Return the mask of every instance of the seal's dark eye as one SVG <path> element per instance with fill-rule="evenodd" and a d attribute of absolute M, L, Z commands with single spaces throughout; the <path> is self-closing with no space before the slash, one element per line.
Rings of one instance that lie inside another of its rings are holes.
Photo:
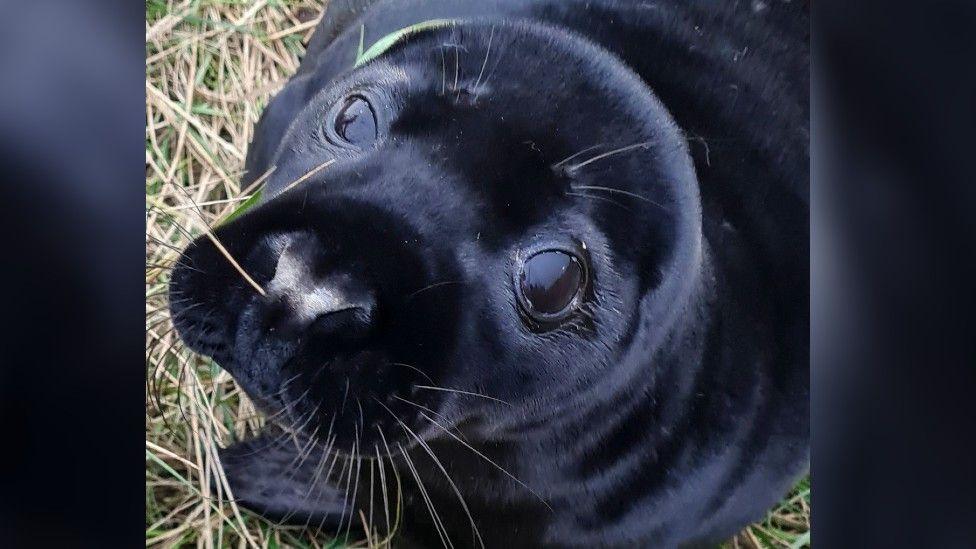
<path fill-rule="evenodd" d="M 361 96 L 349 96 L 339 109 L 334 120 L 334 132 L 345 141 L 354 145 L 365 145 L 375 140 L 377 136 L 377 124 L 375 115 L 369 102 Z"/>
<path fill-rule="evenodd" d="M 586 281 L 586 269 L 579 258 L 567 252 L 559 250 L 550 250 L 537 253 L 526 259 L 517 278 L 519 300 L 522 307 L 529 316 L 537 321 L 550 322 L 560 320 L 571 312 L 578 303 Z"/>

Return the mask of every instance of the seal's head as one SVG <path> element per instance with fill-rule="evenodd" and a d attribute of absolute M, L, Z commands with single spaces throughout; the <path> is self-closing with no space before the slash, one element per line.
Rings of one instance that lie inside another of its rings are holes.
<path fill-rule="evenodd" d="M 680 300 L 700 257 L 700 209 L 693 167 L 676 126 L 645 84 L 614 56 L 581 38 L 540 24 L 469 21 L 431 28 L 404 37 L 385 53 L 336 79 L 325 81 L 295 113 L 268 167 L 275 166 L 259 205 L 215 230 L 215 236 L 263 291 L 255 290 L 206 237 L 188 246 L 171 282 L 172 311 L 179 334 L 196 351 L 214 357 L 275 420 L 310 436 L 333 437 L 339 450 L 412 444 L 466 418 L 485 427 L 516 423 L 579 396 L 582 388 L 605 386 L 639 334 L 642 356 L 650 361 L 648 343 L 664 339 L 673 320 L 639 314 L 650 299 L 663 307 Z"/>

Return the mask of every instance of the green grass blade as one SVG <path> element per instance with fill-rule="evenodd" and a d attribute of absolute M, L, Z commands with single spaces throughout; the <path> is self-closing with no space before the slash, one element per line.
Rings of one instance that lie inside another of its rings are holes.
<path fill-rule="evenodd" d="M 358 56 L 353 67 L 358 67 L 372 60 L 385 52 L 397 42 L 402 39 L 411 34 L 434 28 L 442 27 L 454 24 L 454 20 L 444 19 L 434 19 L 412 25 L 393 32 L 383 37 Z"/>
<path fill-rule="evenodd" d="M 219 226 L 230 222 L 242 215 L 260 201 L 263 191 L 264 190 L 257 190 L 246 200 L 216 224 Z"/>

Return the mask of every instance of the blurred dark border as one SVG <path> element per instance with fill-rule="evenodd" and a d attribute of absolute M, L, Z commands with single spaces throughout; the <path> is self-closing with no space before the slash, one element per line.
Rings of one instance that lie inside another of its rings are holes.
<path fill-rule="evenodd" d="M 18 2 L 0 1 L 0 225 L 2 264 L 0 268 L 0 450 L 0 547 L 144 547 L 144 465 L 142 433 L 144 427 L 143 294 L 140 272 L 144 253 L 144 5 L 136 1 L 94 2 L 75 0 L 42 0 Z"/>
<path fill-rule="evenodd" d="M 842 1 L 815 2 L 813 32 L 812 255 L 812 433 L 813 537 L 818 547 L 976 547 L 973 439 L 973 391 L 976 386 L 976 335 L 973 298 L 976 189 L 973 172 L 976 97 L 976 4 L 968 1 Z"/>
<path fill-rule="evenodd" d="M 814 538 L 818 547 L 970 547 L 974 545 L 973 391 L 976 366 L 973 287 L 974 218 L 973 137 L 976 124 L 976 16 L 971 2 L 835 1 L 814 3 L 813 49 L 812 330 Z M 133 547 L 143 544 L 144 467 L 142 447 L 144 407 L 143 298 L 139 274 L 144 256 L 144 5 L 130 1 L 39 0 L 15 3 L 0 0 L 0 129 L 2 264 L 0 268 L 0 421 L 5 429 L 0 447 L 0 546 Z"/>

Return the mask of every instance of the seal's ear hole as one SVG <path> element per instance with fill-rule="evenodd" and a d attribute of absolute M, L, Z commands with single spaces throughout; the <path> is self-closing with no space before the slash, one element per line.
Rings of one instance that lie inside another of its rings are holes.
<path fill-rule="evenodd" d="M 377 121 L 375 112 L 372 106 L 363 95 L 349 95 L 335 106 L 330 113 L 329 132 L 343 143 L 361 147 L 374 142 L 377 138 Z"/>
<path fill-rule="evenodd" d="M 466 87 L 461 87 L 454 92 L 454 102 L 458 105 L 470 106 L 475 104 L 478 94 L 474 92 L 469 88 L 465 86 Z"/>
<path fill-rule="evenodd" d="M 480 98 L 484 98 L 488 96 L 491 90 L 487 84 L 475 81 L 469 81 L 463 80 L 454 85 L 448 84 L 443 95 L 450 105 L 457 107 L 469 107 L 476 106 Z"/>
<path fill-rule="evenodd" d="M 519 305 L 523 311 L 531 320 L 546 324 L 557 323 L 567 318 L 581 303 L 588 279 L 588 271 L 583 259 L 565 250 L 553 249 L 536 252 L 521 263 L 515 282 Z"/>

